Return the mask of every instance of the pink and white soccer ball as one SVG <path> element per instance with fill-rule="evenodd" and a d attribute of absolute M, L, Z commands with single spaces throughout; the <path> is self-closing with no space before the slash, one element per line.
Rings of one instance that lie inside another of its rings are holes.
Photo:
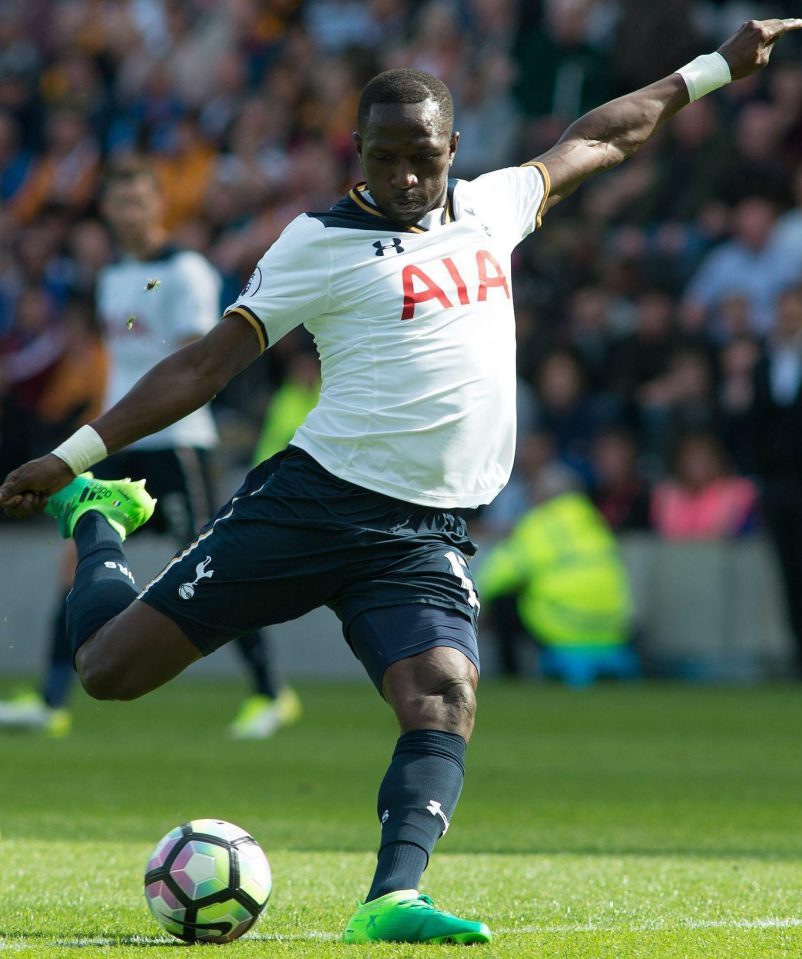
<path fill-rule="evenodd" d="M 221 820 L 199 819 L 181 825 L 168 832 L 157 844 L 147 864 L 145 878 L 145 898 L 154 917 L 171 934 L 187 942 L 226 943 L 238 938 L 251 928 L 265 908 L 272 888 L 272 878 L 269 863 L 260 845 L 249 833 L 237 826 Z"/>

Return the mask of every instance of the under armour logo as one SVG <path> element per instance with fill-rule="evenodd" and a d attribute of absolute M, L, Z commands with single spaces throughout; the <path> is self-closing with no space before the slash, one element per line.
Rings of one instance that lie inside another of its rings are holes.
<path fill-rule="evenodd" d="M 442 819 L 444 826 L 442 834 L 443 837 L 447 832 L 449 827 L 449 822 L 442 810 L 441 803 L 435 800 L 430 800 L 430 801 L 426 808 L 433 816 L 438 816 Z"/>
<path fill-rule="evenodd" d="M 385 249 L 386 250 L 394 249 L 396 253 L 403 253 L 404 249 L 402 245 L 401 239 L 397 237 L 393 237 L 391 243 L 382 243 L 382 241 L 377 240 L 372 245 L 376 250 L 376 256 L 384 256 Z"/>
<path fill-rule="evenodd" d="M 207 570 L 207 568 L 212 561 L 211 557 L 207 556 L 204 560 L 196 565 L 196 576 L 195 580 L 181 584 L 179 588 L 179 594 L 182 599 L 187 600 L 191 599 L 194 595 L 195 587 L 200 580 L 206 578 L 211 578 L 214 574 L 214 570 Z"/>
<path fill-rule="evenodd" d="M 478 218 L 477 214 L 473 208 L 466 207 L 463 211 L 465 214 L 473 216 Z M 480 221 L 480 225 L 487 236 L 491 237 L 492 235 L 490 230 L 484 222 Z"/>

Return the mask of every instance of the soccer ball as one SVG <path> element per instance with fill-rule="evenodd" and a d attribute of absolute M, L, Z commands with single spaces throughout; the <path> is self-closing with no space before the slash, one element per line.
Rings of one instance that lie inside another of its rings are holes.
<path fill-rule="evenodd" d="M 221 820 L 199 819 L 181 825 L 168 832 L 157 844 L 147 864 L 145 876 L 145 898 L 154 917 L 171 934 L 187 942 L 225 943 L 240 937 L 254 924 L 266 906 L 272 887 L 271 870 L 266 856 L 254 838 L 240 827 Z"/>

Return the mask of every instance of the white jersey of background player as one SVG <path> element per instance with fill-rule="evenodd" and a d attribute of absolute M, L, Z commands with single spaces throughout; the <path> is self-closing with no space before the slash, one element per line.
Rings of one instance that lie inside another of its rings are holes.
<path fill-rule="evenodd" d="M 157 363 L 186 343 L 207 333 L 218 322 L 221 281 L 216 270 L 198 253 L 166 247 L 156 255 L 145 260 L 126 257 L 102 269 L 98 275 L 96 290 L 96 307 L 104 328 L 104 335 L 111 362 L 110 377 L 105 406 L 110 407 L 129 391 L 133 385 Z M 130 449 L 209 448 L 217 445 L 217 432 L 209 406 L 204 406 L 163 430 L 139 440 L 131 445 Z M 151 280 L 159 280 L 152 289 L 145 289 Z"/>
<path fill-rule="evenodd" d="M 417 226 L 399 230 L 376 208 L 364 186 L 358 186 L 328 212 L 296 217 L 260 261 L 246 288 L 226 313 L 240 313 L 254 325 L 264 349 L 301 323 L 313 334 L 321 358 L 323 386 L 319 403 L 291 439 L 332 474 L 365 488 L 411 502 L 436 507 L 473 507 L 490 502 L 506 483 L 513 465 L 515 441 L 515 328 L 510 276 L 510 252 L 537 226 L 548 191 L 547 175 L 540 163 L 491 172 L 472 181 L 450 180 L 445 207 L 431 211 Z"/>

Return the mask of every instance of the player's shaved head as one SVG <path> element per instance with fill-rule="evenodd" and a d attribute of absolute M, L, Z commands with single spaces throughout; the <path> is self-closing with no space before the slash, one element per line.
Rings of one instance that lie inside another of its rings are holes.
<path fill-rule="evenodd" d="M 435 104 L 438 112 L 441 132 L 449 135 L 453 129 L 454 111 L 452 98 L 447 86 L 439 79 L 431 74 L 413 69 L 397 69 L 383 72 L 370 80 L 363 90 L 359 102 L 357 119 L 360 132 L 364 131 L 370 118 L 371 109 L 374 105 L 395 104 L 416 104 L 431 101 Z"/>

